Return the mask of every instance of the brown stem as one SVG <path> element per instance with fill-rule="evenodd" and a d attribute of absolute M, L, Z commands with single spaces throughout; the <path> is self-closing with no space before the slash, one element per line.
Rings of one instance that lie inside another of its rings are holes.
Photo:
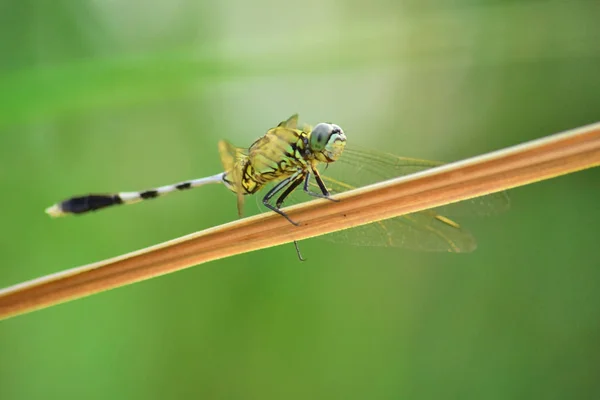
<path fill-rule="evenodd" d="M 288 221 L 273 213 L 267 213 L 218 226 L 122 256 L 53 274 L 0 290 L 0 319 L 14 316 L 122 286 L 221 258 L 320 235 L 368 223 L 492 193 L 600 165 L 600 122 L 566 132 L 408 176 L 393 179 L 344 193 L 336 197 L 342 201 L 336 203 L 325 200 L 316 200 L 288 208 L 286 212 L 293 220 L 302 222 L 298 227 L 291 226 Z"/>

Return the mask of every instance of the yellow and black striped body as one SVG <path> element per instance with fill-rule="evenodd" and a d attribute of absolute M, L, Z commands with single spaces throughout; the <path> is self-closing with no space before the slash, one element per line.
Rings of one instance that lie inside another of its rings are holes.
<path fill-rule="evenodd" d="M 223 181 L 227 187 L 237 195 L 238 213 L 241 217 L 245 195 L 254 194 L 271 182 L 276 184 L 263 198 L 264 205 L 289 219 L 279 208 L 287 196 L 304 181 L 304 191 L 310 195 L 317 197 L 329 197 L 329 194 L 318 173 L 317 166 L 322 163 L 334 162 L 340 155 L 344 147 L 346 138 L 341 129 L 335 124 L 322 123 L 313 128 L 307 125 L 302 129 L 298 129 L 298 115 L 294 114 L 274 128 L 268 130 L 266 134 L 258 139 L 247 149 L 236 147 L 224 140 L 219 141 L 219 150 L 224 170 Z M 314 193 L 306 189 L 311 175 L 317 180 L 321 193 Z M 280 195 L 276 200 L 274 207 L 268 201 L 281 191 Z"/>
<path fill-rule="evenodd" d="M 245 194 L 253 194 L 272 181 L 285 179 L 301 170 L 305 170 L 309 167 L 308 152 L 308 138 L 306 132 L 284 126 L 279 126 L 269 130 L 263 137 L 257 140 L 251 145 L 245 158 L 240 160 L 241 176 L 241 186 Z"/>

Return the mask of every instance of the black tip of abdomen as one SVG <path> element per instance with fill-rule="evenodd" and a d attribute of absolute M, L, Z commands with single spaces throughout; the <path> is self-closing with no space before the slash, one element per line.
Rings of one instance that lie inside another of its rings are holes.
<path fill-rule="evenodd" d="M 79 214 L 100 209 L 114 205 L 121 204 L 122 202 L 121 198 L 117 195 L 88 195 L 86 196 L 76 197 L 63 201 L 60 205 L 61 210 L 65 213 Z"/>

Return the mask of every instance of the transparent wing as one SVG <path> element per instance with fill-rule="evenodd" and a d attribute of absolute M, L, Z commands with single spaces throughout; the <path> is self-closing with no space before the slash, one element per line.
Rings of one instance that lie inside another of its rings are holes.
<path fill-rule="evenodd" d="M 443 218 L 439 219 L 434 215 L 429 215 L 423 212 L 408 215 L 377 222 L 320 236 L 319 238 L 332 242 L 350 244 L 360 246 L 366 246 L 397 247 L 414 250 L 436 252 L 470 252 L 476 249 L 476 240 L 468 231 L 451 221 L 445 222 Z"/>
<path fill-rule="evenodd" d="M 357 187 L 415 173 L 446 164 L 441 162 L 402 157 L 387 153 L 371 150 L 350 148 L 345 150 L 339 160 L 321 172 L 332 178 L 348 184 L 353 187 Z M 439 207 L 434 209 L 437 213 L 454 217 L 471 216 L 484 216 L 495 215 L 507 211 L 510 207 L 509 198 L 505 191 L 463 201 Z"/>
<path fill-rule="evenodd" d="M 244 149 L 237 147 L 225 140 L 221 140 L 218 144 L 219 153 L 224 170 L 226 174 L 225 181 L 229 183 L 228 186 L 236 193 L 238 214 L 241 218 L 243 214 L 244 199 L 242 185 L 241 169 L 239 163 L 239 162 L 245 155 Z"/>
<path fill-rule="evenodd" d="M 458 223 L 445 216 L 482 216 L 496 214 L 510 208 L 507 193 L 497 193 L 441 207 L 378 222 L 321 236 L 320 238 L 331 241 L 363 246 L 392 246 L 424 251 L 470 252 L 476 248 L 476 242 L 473 236 Z M 355 149 L 346 149 L 338 161 L 320 170 L 323 180 L 332 194 L 339 193 L 373 183 L 426 170 L 444 164 L 438 162 L 400 157 L 386 153 L 369 150 Z M 299 189 L 294 192 L 290 204 L 307 200 L 308 196 Z M 311 190 L 318 191 L 317 183 L 311 182 Z"/>
<path fill-rule="evenodd" d="M 291 129 L 295 129 L 297 128 L 298 120 L 298 114 L 293 114 L 293 115 L 286 120 L 287 121 L 282 121 L 278 126 L 287 128 Z"/>

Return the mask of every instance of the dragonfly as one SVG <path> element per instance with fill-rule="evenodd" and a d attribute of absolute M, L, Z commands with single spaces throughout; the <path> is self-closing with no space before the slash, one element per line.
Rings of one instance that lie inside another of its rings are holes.
<path fill-rule="evenodd" d="M 207 177 L 185 181 L 148 190 L 107 194 L 91 194 L 71 197 L 46 209 L 49 216 L 56 217 L 72 214 L 82 214 L 116 205 L 135 203 L 172 193 L 215 183 L 223 184 L 236 195 L 238 215 L 242 217 L 246 196 L 265 190 L 261 204 L 285 218 L 293 225 L 300 225 L 282 210 L 284 203 L 294 203 L 302 201 L 298 194 L 335 201 L 335 195 L 367 184 L 409 174 L 444 165 L 440 162 L 401 157 L 378 151 L 346 147 L 347 138 L 341 127 L 332 123 L 319 123 L 314 128 L 309 125 L 298 127 L 298 114 L 294 114 L 259 138 L 248 148 L 238 147 L 225 140 L 219 141 L 218 146 L 223 172 Z M 362 246 L 391 246 L 423 251 L 470 252 L 476 248 L 476 241 L 469 231 L 448 216 L 478 216 L 495 214 L 509 208 L 509 199 L 504 191 L 436 208 L 397 217 L 327 234 L 320 237 L 327 240 Z M 298 257 L 303 260 L 296 241 L 294 241 Z M 334 163 L 342 168 L 327 168 Z M 327 175 L 319 172 L 326 167 Z"/>

